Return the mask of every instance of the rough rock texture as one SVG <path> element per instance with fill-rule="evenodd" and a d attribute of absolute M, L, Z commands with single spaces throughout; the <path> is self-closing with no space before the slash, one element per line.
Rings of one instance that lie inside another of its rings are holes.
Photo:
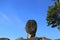
<path fill-rule="evenodd" d="M 35 20 L 28 20 L 25 28 L 27 33 L 28 33 L 27 36 L 27 38 L 30 38 L 35 37 L 37 29 L 37 24 Z"/>
<path fill-rule="evenodd" d="M 26 39 L 24 40 L 51 40 L 51 39 L 44 37 L 37 38 L 33 37 L 32 38 Z"/>
<path fill-rule="evenodd" d="M 0 40 L 10 40 L 7 38 L 0 38 Z"/>
<path fill-rule="evenodd" d="M 39 39 L 34 37 L 29 39 L 27 40 L 39 40 Z"/>

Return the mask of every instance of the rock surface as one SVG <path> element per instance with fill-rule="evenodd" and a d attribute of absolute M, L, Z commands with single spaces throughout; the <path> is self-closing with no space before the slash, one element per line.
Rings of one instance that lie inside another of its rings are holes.
<path fill-rule="evenodd" d="M 33 37 L 29 39 L 24 39 L 27 40 L 51 40 L 51 39 L 44 37 L 42 37 L 38 38 Z"/>
<path fill-rule="evenodd" d="M 10 40 L 7 38 L 0 38 L 0 40 Z"/>

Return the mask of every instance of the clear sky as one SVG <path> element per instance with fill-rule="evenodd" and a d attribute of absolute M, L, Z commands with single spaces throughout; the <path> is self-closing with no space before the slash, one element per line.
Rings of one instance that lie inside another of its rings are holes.
<path fill-rule="evenodd" d="M 9 38 L 12 40 L 13 40 L 20 37 L 27 38 L 27 34 L 25 30 L 25 26 L 27 21 L 31 19 L 32 19 L 36 20 L 38 27 L 36 35 L 38 37 L 43 37 L 52 38 L 53 39 L 60 38 L 60 30 L 59 32 L 57 28 L 52 28 L 49 26 L 47 26 L 46 20 L 46 16 L 48 8 L 48 6 L 49 6 L 53 4 L 53 1 L 49 0 L 0 0 L 0 38 L 4 37 Z"/>

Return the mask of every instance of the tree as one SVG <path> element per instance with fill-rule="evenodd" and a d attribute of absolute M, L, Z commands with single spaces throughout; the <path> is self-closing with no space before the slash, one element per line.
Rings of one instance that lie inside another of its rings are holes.
<path fill-rule="evenodd" d="M 57 27 L 60 31 L 60 3 L 58 2 L 60 0 L 55 1 L 54 5 L 50 6 L 49 6 L 46 19 L 49 27 L 51 25 L 52 28 Z"/>

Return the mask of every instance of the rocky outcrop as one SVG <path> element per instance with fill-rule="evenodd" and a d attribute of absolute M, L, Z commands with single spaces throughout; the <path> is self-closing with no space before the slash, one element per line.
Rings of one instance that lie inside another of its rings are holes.
<path fill-rule="evenodd" d="M 7 38 L 0 38 L 0 40 L 10 40 Z"/>
<path fill-rule="evenodd" d="M 27 39 L 23 39 L 25 40 L 53 40 L 45 37 L 39 37 L 41 38 L 35 37 L 37 38 L 34 37 Z"/>

